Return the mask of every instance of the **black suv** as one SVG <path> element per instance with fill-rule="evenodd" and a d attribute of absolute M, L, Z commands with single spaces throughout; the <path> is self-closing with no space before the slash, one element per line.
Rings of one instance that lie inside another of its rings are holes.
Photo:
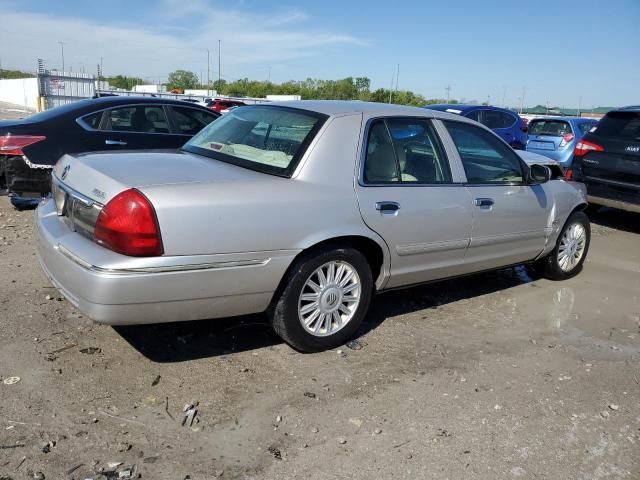
<path fill-rule="evenodd" d="M 607 206 L 640 213 L 640 106 L 632 106 L 608 112 L 593 129 L 589 132 L 576 144 L 572 169 L 568 177 L 586 184 L 589 204 L 595 206 Z"/>

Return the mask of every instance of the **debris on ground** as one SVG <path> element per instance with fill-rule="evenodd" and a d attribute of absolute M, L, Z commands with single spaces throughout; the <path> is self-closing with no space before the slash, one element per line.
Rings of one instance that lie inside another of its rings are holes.
<path fill-rule="evenodd" d="M 199 404 L 199 402 L 195 401 L 185 405 L 183 409 L 184 415 L 181 424 L 183 426 L 192 427 L 195 419 L 196 423 L 197 421 L 195 418 L 197 414 L 197 408 L 196 408 Z"/>
<path fill-rule="evenodd" d="M 72 343 L 47 353 L 45 358 L 49 361 L 53 361 L 57 359 L 58 354 L 68 350 L 77 346 L 77 343 Z"/>
<path fill-rule="evenodd" d="M 55 447 L 56 443 L 55 441 L 49 441 L 42 445 L 41 449 L 42 453 L 48 453 Z"/>
<path fill-rule="evenodd" d="M 21 381 L 21 378 L 17 376 L 12 376 L 7 378 L 6 377 L 3 381 L 3 384 L 8 385 L 13 385 Z"/>
<path fill-rule="evenodd" d="M 275 447 L 271 446 L 269 448 L 268 446 L 268 451 L 274 458 L 278 460 L 282 460 L 282 455 L 281 450 Z"/>
<path fill-rule="evenodd" d="M 609 404 L 608 406 L 611 410 L 616 411 L 620 408 L 619 407 L 617 404 Z"/>
<path fill-rule="evenodd" d="M 316 394 L 312 392 L 304 392 L 304 396 L 309 398 L 316 399 Z"/>
<path fill-rule="evenodd" d="M 81 353 L 92 355 L 101 352 L 101 348 L 97 347 L 86 347 L 86 348 L 79 349 Z"/>
<path fill-rule="evenodd" d="M 161 375 L 157 375 L 153 380 L 151 384 L 151 386 L 154 386 L 158 385 L 161 379 Z"/>
<path fill-rule="evenodd" d="M 340 349 L 336 352 L 340 357 L 345 358 L 347 355 L 345 351 L 344 353 L 344 351 Z"/>
<path fill-rule="evenodd" d="M 354 350 L 361 350 L 365 345 L 366 347 L 366 343 L 356 339 L 354 339 L 349 341 L 345 344 L 349 349 Z"/>
<path fill-rule="evenodd" d="M 342 437 L 339 437 L 338 439 L 338 443 L 342 445 L 346 444 L 347 442 L 346 438 Z"/>
<path fill-rule="evenodd" d="M 375 434 L 377 435 L 382 433 L 382 429 L 378 428 L 377 427 L 374 431 Z"/>

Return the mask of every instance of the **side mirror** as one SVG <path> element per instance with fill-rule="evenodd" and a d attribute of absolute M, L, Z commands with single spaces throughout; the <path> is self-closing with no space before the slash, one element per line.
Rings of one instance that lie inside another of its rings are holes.
<path fill-rule="evenodd" d="M 527 177 L 529 184 L 534 185 L 545 183 L 549 181 L 551 177 L 551 171 L 549 167 L 542 165 L 534 164 L 530 166 Z"/>

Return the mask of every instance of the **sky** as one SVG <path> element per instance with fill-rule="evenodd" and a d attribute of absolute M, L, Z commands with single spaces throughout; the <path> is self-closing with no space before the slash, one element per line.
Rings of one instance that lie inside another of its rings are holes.
<path fill-rule="evenodd" d="M 279 82 L 309 78 L 331 79 L 362 76 L 370 77 L 373 88 L 390 87 L 399 67 L 398 86 L 432 98 L 446 98 L 448 85 L 451 99 L 485 101 L 495 105 L 519 106 L 524 95 L 524 106 L 542 105 L 572 107 L 617 106 L 640 103 L 640 0 L 522 1 L 439 0 L 369 1 L 323 0 L 288 2 L 264 0 L 113 0 L 96 2 L 84 0 L 0 0 L 0 68 L 34 70 L 40 57 L 48 69 L 61 68 L 61 45 L 63 41 L 66 70 L 94 72 L 101 60 L 105 77 L 118 74 L 141 77 L 154 82 L 165 81 L 169 72 L 178 69 L 190 70 L 207 80 L 207 49 L 209 53 L 211 81 L 218 78 L 218 39 L 221 46 L 221 77 L 229 81 L 242 78 Z"/>

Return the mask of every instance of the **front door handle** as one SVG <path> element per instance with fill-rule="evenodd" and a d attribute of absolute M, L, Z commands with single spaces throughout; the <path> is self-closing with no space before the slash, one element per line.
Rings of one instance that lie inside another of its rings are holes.
<path fill-rule="evenodd" d="M 114 145 L 123 146 L 127 145 L 127 142 L 116 140 L 107 139 L 105 142 L 106 145 Z"/>
<path fill-rule="evenodd" d="M 494 200 L 490 198 L 476 198 L 474 202 L 476 206 L 481 207 L 490 207 L 494 205 Z"/>
<path fill-rule="evenodd" d="M 382 201 L 380 202 L 376 202 L 375 206 L 376 210 L 384 214 L 384 213 L 391 214 L 395 214 L 400 208 L 400 204 L 396 202 L 390 201 Z"/>

